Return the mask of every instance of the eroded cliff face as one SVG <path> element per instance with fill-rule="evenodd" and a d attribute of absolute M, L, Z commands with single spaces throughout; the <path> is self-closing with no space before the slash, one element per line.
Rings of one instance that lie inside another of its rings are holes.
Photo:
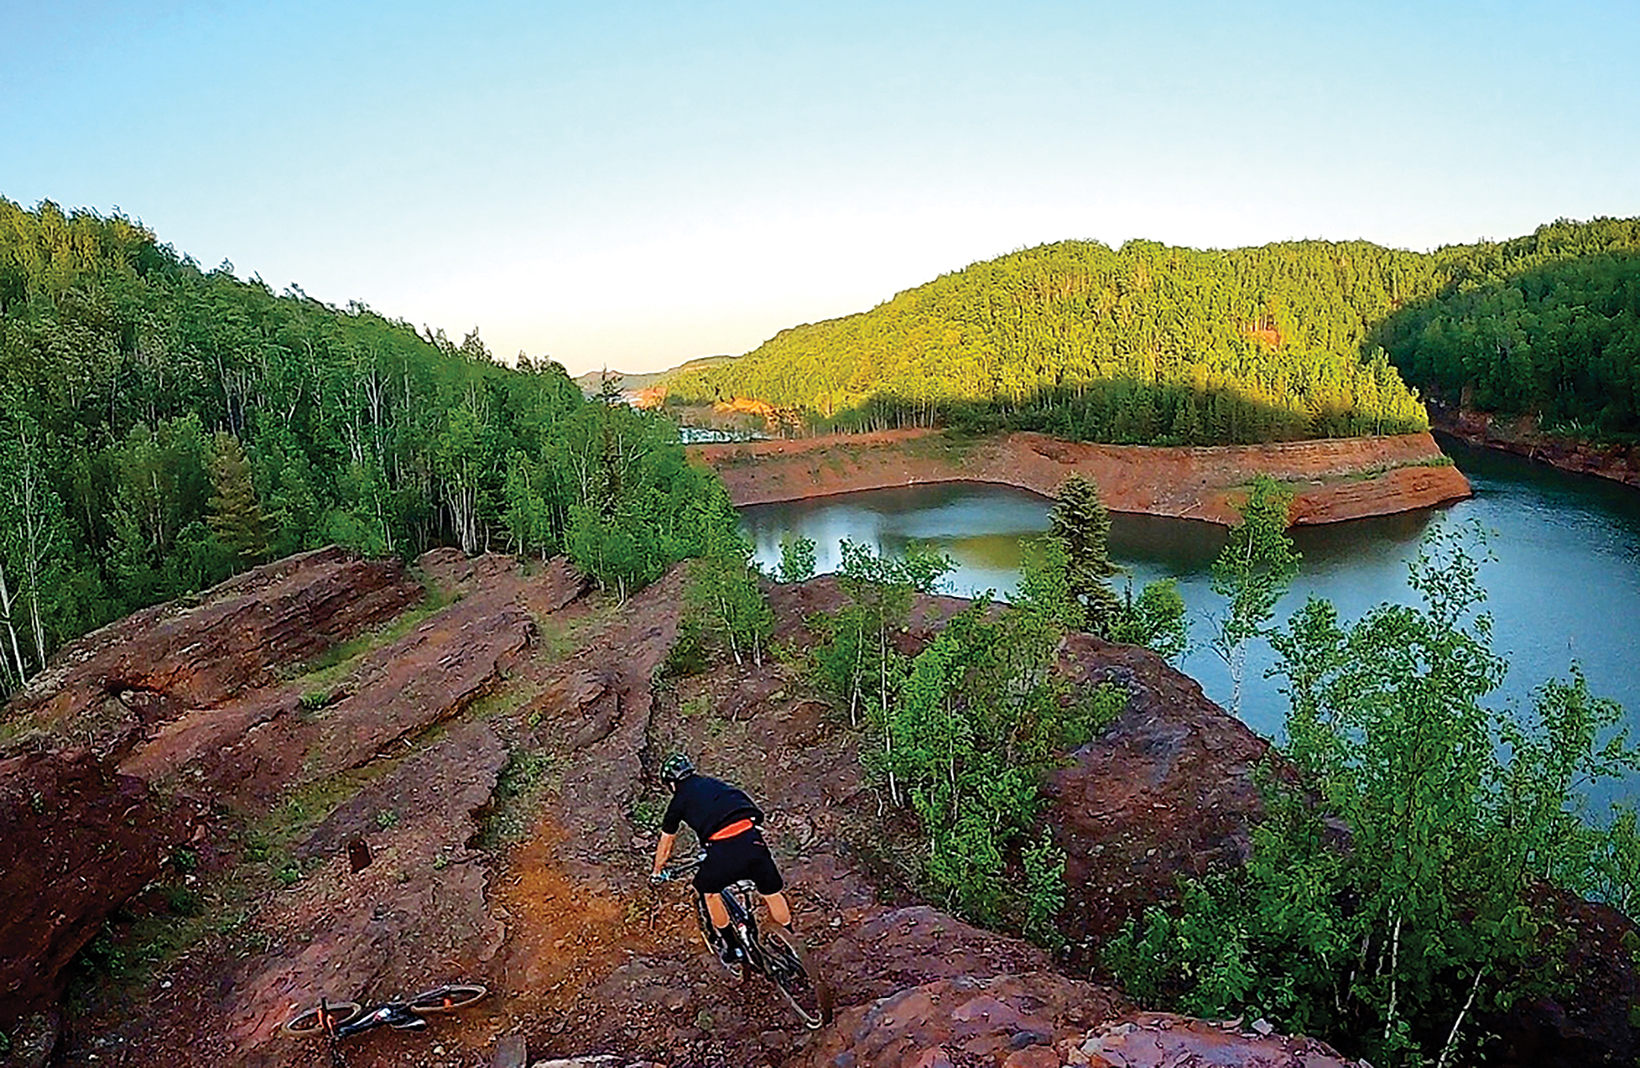
<path fill-rule="evenodd" d="M 942 482 L 966 481 L 1013 486 L 1051 497 L 1065 478 L 1074 473 L 1093 478 L 1110 510 L 1234 524 L 1248 484 L 1261 473 L 1284 483 L 1296 494 L 1289 516 L 1295 525 L 1329 523 L 1431 507 L 1470 496 L 1468 481 L 1445 460 L 1430 434 L 1198 448 L 1118 446 L 1068 442 L 1033 433 L 1018 433 L 959 443 L 930 431 L 912 430 L 798 440 L 695 446 L 689 452 L 718 471 L 737 506 L 866 490 Z"/>
<path fill-rule="evenodd" d="M 1432 420 L 1437 430 L 1475 446 L 1504 451 L 1575 473 L 1596 476 L 1640 488 L 1640 446 L 1594 445 L 1540 432 L 1535 417 L 1501 418 L 1493 414 L 1457 408 L 1431 406 Z"/>
<path fill-rule="evenodd" d="M 862 771 L 859 734 L 796 667 L 722 664 L 685 680 L 660 677 L 683 607 L 680 571 L 621 603 L 593 594 L 561 561 L 547 566 L 437 551 L 408 572 L 335 553 L 308 554 L 110 629 L 73 648 L 8 714 L 25 729 L 0 755 L 0 816 L 7 817 L 0 921 L 11 1013 L 53 1003 L 68 955 L 103 926 L 129 950 L 154 925 L 186 925 L 186 947 L 121 986 L 91 986 L 59 1042 L 60 1063 L 88 1068 L 315 1064 L 324 1050 L 276 1035 L 277 1023 L 320 998 L 389 997 L 454 978 L 480 981 L 493 991 L 483 1004 L 425 1034 L 372 1031 L 346 1047 L 350 1066 L 520 1064 L 584 1054 L 669 1066 L 991 1065 L 1021 1068 L 1189 1063 L 1342 1064 L 1318 1043 L 1142 1012 L 1117 992 L 1086 981 L 1089 956 L 1104 933 L 1167 894 L 1176 876 L 1239 861 L 1260 809 L 1251 776 L 1267 747 L 1152 654 L 1078 635 L 1064 645 L 1060 666 L 1076 685 L 1120 680 L 1134 696 L 1120 720 L 1054 777 L 1051 822 L 1071 861 L 1068 957 L 968 925 L 919 900 L 911 872 L 919 842 Z M 677 747 L 760 798 L 810 952 L 837 991 L 838 1022 L 810 1035 L 761 980 L 733 986 L 703 954 L 685 887 L 656 892 L 645 881 L 664 793 L 652 774 L 661 755 Z M 843 600 L 834 580 L 770 588 L 779 641 L 806 646 L 809 616 Z M 912 652 L 967 602 L 925 597 L 900 641 Z M 183 878 L 172 857 L 186 847 L 202 917 L 172 916 L 158 890 Z M 1583 1017 L 1551 1003 L 1532 1018 L 1551 1036 Z M 1608 1008 L 1628 974 L 1613 965 Z M 305 611 L 300 642 L 287 614 Z"/>

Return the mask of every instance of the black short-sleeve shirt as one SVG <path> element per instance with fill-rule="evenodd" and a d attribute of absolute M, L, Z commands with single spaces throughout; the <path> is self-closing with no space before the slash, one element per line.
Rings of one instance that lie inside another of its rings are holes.
<path fill-rule="evenodd" d="M 677 833 L 681 824 L 687 823 L 703 843 L 715 832 L 741 819 L 750 819 L 755 823 L 762 822 L 763 814 L 743 791 L 722 781 L 695 773 L 678 783 L 662 822 L 662 832 L 671 835 Z"/>

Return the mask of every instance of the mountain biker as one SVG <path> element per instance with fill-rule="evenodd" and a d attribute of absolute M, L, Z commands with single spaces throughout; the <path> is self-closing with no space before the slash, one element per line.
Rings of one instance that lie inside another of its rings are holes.
<path fill-rule="evenodd" d="M 650 880 L 657 881 L 672 852 L 680 825 L 687 822 L 703 846 L 707 856 L 694 875 L 693 885 L 702 894 L 722 948 L 721 954 L 725 964 L 737 964 L 739 951 L 726 934 L 730 920 L 720 892 L 736 881 L 749 878 L 757 887 L 773 920 L 790 932 L 792 920 L 789 906 L 782 892 L 784 884 L 758 827 L 764 815 L 744 792 L 720 780 L 697 774 L 688 756 L 675 752 L 663 761 L 659 775 L 674 791 L 663 820 Z"/>

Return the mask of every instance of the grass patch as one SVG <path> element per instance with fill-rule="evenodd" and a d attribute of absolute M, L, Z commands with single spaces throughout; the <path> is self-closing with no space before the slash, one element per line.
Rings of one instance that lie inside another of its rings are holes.
<path fill-rule="evenodd" d="M 532 815 L 543 797 L 562 790 L 565 768 L 562 758 L 545 750 L 520 746 L 512 750 L 508 760 L 498 776 L 489 811 L 482 821 L 478 842 L 480 850 L 493 853 L 520 840 L 529 829 Z"/>
<path fill-rule="evenodd" d="M 978 445 L 993 439 L 997 435 L 964 435 L 945 430 L 936 433 L 911 438 L 900 443 L 898 447 L 906 456 L 956 463 L 960 463 L 972 454 Z"/>
<path fill-rule="evenodd" d="M 628 811 L 628 817 L 635 830 L 646 833 L 659 831 L 669 799 L 655 794 L 644 794 L 633 801 Z"/>
<path fill-rule="evenodd" d="M 304 711 L 314 711 L 337 700 L 345 690 L 340 684 L 356 667 L 356 661 L 366 654 L 386 646 L 405 636 L 431 616 L 456 601 L 459 596 L 425 581 L 426 593 L 420 603 L 374 629 L 366 631 L 332 647 L 293 671 L 288 680 L 300 686 Z"/>
<path fill-rule="evenodd" d="M 615 613 L 616 607 L 612 602 L 591 604 L 579 611 L 561 611 L 534 617 L 537 630 L 535 659 L 550 662 L 560 661 L 583 648 L 598 631 L 606 626 Z"/>

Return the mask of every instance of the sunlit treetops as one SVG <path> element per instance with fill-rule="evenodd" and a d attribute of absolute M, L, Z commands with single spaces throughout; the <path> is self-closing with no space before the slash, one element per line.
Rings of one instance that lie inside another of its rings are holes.
<path fill-rule="evenodd" d="M 1423 404 L 1396 369 L 1413 361 L 1417 343 L 1394 328 L 1400 318 L 1443 298 L 1502 283 L 1542 264 L 1622 254 L 1640 244 L 1636 220 L 1599 220 L 1589 223 L 1555 223 L 1514 241 L 1450 247 L 1426 254 L 1387 249 L 1367 242 L 1291 242 L 1246 249 L 1202 251 L 1131 240 L 1118 251 L 1097 242 L 1065 242 L 1028 249 L 946 274 L 863 313 L 784 330 L 741 359 L 670 379 L 669 398 L 686 404 L 749 397 L 806 410 L 812 423 L 976 421 L 1031 426 L 1088 439 L 1141 443 L 1211 443 L 1422 430 L 1428 426 Z"/>

